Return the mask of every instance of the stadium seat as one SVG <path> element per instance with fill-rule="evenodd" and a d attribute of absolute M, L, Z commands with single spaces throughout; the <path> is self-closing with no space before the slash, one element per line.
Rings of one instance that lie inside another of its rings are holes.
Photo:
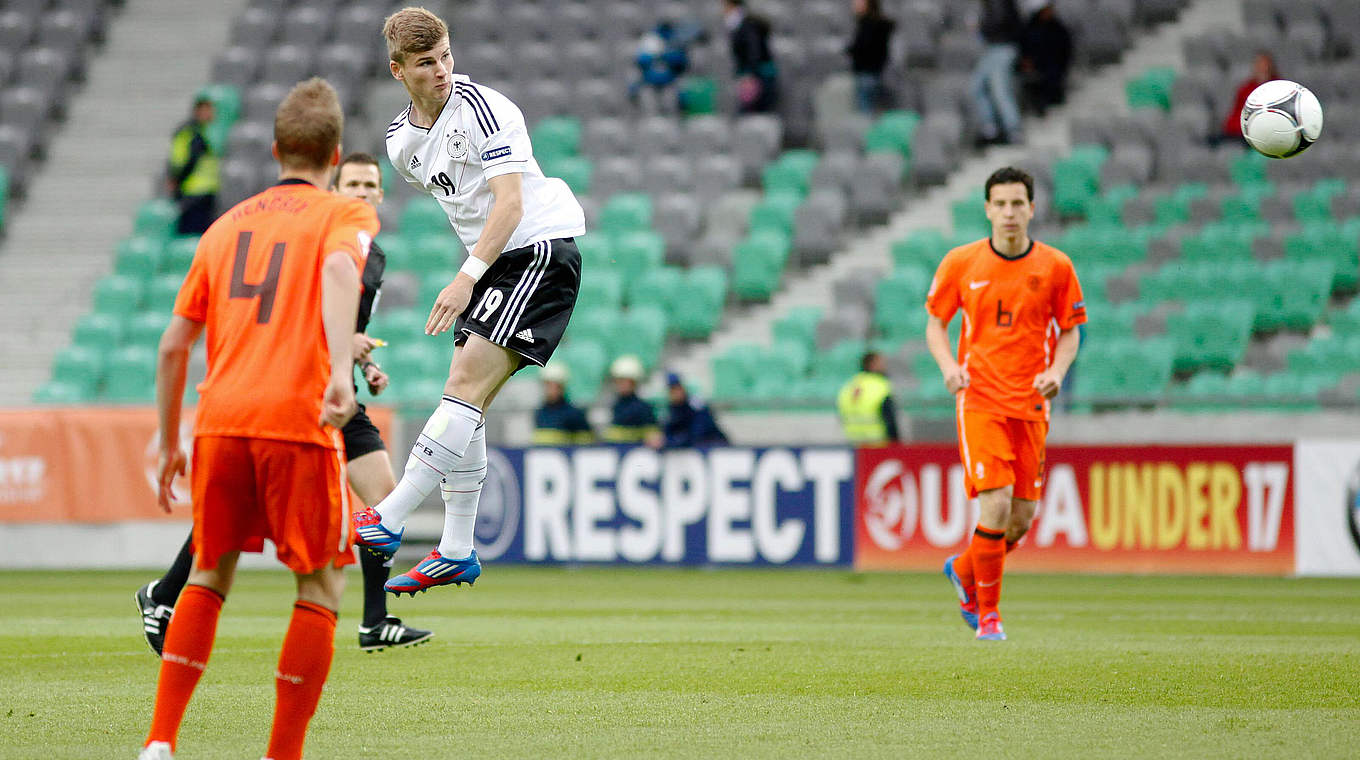
<path fill-rule="evenodd" d="M 790 253 L 791 245 L 788 238 L 767 228 L 756 230 L 733 250 L 733 273 L 732 290 L 738 297 L 747 300 L 766 300 L 772 295 L 782 274 Z"/>
<path fill-rule="evenodd" d="M 620 233 L 614 240 L 615 253 L 618 268 L 626 283 L 650 270 L 661 265 L 665 256 L 665 242 L 658 233 L 641 230 Z"/>
<path fill-rule="evenodd" d="M 566 337 L 572 345 L 579 342 L 594 343 L 606 348 L 610 345 L 622 312 L 617 306 L 599 305 L 578 299 L 578 305 L 568 326 Z"/>
<path fill-rule="evenodd" d="M 120 318 L 136 311 L 142 299 L 144 288 L 140 281 L 129 277 L 118 275 L 111 275 L 100 279 L 94 288 L 94 311 L 112 315 Z"/>
<path fill-rule="evenodd" d="M 685 338 L 705 338 L 717 327 L 721 318 L 728 285 L 727 273 L 717 266 L 698 266 L 690 269 L 685 274 L 682 289 L 670 305 L 671 330 L 677 335 Z"/>
<path fill-rule="evenodd" d="M 77 322 L 73 331 L 73 344 L 99 351 L 105 351 L 121 342 L 124 332 L 124 320 L 117 316 L 108 313 L 94 312 L 82 316 Z"/>
<path fill-rule="evenodd" d="M 154 277 L 148 288 L 146 297 L 145 308 L 152 311 L 168 314 L 172 312 L 177 295 L 184 278 L 182 274 L 165 274 Z"/>
<path fill-rule="evenodd" d="M 685 114 L 694 115 L 715 113 L 718 109 L 718 84 L 712 77 L 698 77 L 692 76 L 687 78 L 681 83 L 679 95 L 680 108 Z"/>
<path fill-rule="evenodd" d="M 629 306 L 644 305 L 660 306 L 669 313 L 673 304 L 682 297 L 683 277 L 680 269 L 668 266 L 658 266 L 627 282 L 626 301 Z"/>
<path fill-rule="evenodd" d="M 425 273 L 421 280 L 417 298 L 418 308 L 423 308 L 427 310 L 432 307 L 440 292 L 451 283 L 457 275 L 457 271 L 452 269 L 444 269 Z"/>
<path fill-rule="evenodd" d="M 608 199 L 601 211 L 598 224 L 601 231 L 613 235 L 618 235 L 650 229 L 652 222 L 652 203 L 649 196 L 639 193 L 618 193 Z"/>
<path fill-rule="evenodd" d="M 87 397 L 93 396 L 103 375 L 109 347 L 99 349 L 81 346 L 70 346 L 57 353 L 53 363 L 52 380 L 70 385 L 78 389 Z"/>
<path fill-rule="evenodd" d="M 609 270 L 614 268 L 617 262 L 614 252 L 613 238 L 601 232 L 588 232 L 576 238 L 576 242 L 582 258 L 583 282 L 602 270 Z"/>
<path fill-rule="evenodd" d="M 51 380 L 39 387 L 32 397 L 33 403 L 48 405 L 78 405 L 88 403 L 94 396 L 84 388 L 73 383 Z"/>
<path fill-rule="evenodd" d="M 155 399 L 155 379 L 156 351 L 143 346 L 128 346 L 114 351 L 109 358 L 101 398 L 109 401 L 147 403 Z"/>
<path fill-rule="evenodd" d="M 146 283 L 160 269 L 163 252 L 162 240 L 155 238 L 133 236 L 125 239 L 117 245 L 114 272 Z"/>
<path fill-rule="evenodd" d="M 540 121 L 532 131 L 532 140 L 535 156 L 542 162 L 545 158 L 549 160 L 578 155 L 583 131 L 581 120 L 573 116 L 554 116 Z"/>
<path fill-rule="evenodd" d="M 618 309 L 622 306 L 623 286 L 623 277 L 621 273 L 613 269 L 592 268 L 582 277 L 577 299 L 578 308 L 587 305 L 592 309 L 599 308 Z"/>
<path fill-rule="evenodd" d="M 1172 370 L 1178 372 L 1194 371 L 1203 368 L 1230 370 L 1243 358 L 1252 329 L 1254 310 L 1250 303 L 1239 301 L 1222 301 L 1215 303 L 1193 303 L 1168 324 L 1168 333 L 1176 347 Z"/>
<path fill-rule="evenodd" d="M 395 347 L 416 342 L 425 337 L 424 330 L 428 320 L 429 306 L 422 304 L 410 309 L 380 309 L 374 314 L 366 333 L 372 337 L 386 341 L 391 347 Z M 381 364 L 386 352 L 379 348 L 374 358 Z"/>
<path fill-rule="evenodd" d="M 883 337 L 896 340 L 921 337 L 925 332 L 926 314 L 923 306 L 930 279 L 915 271 L 897 271 L 878 282 L 875 295 L 874 326 Z"/>
<path fill-rule="evenodd" d="M 804 306 L 791 309 L 776 321 L 772 329 L 773 338 L 777 342 L 790 342 L 804 347 L 810 351 L 814 344 L 817 326 L 821 319 L 822 311 L 819 307 Z"/>
<path fill-rule="evenodd" d="M 182 277 L 188 270 L 192 262 L 197 249 L 198 241 L 198 236 L 171 237 L 165 244 L 160 271 L 166 273 L 174 274 Z"/>
<path fill-rule="evenodd" d="M 161 338 L 169 322 L 169 314 L 157 312 L 142 312 L 131 317 L 125 323 L 122 339 L 124 345 L 141 346 L 157 350 Z"/>
<path fill-rule="evenodd" d="M 752 231 L 766 230 L 784 234 L 792 238 L 798 209 L 802 202 L 801 194 L 784 189 L 779 192 L 767 193 L 755 207 L 751 209 L 748 228 Z"/>
<path fill-rule="evenodd" d="M 583 196 L 589 195 L 592 186 L 593 164 L 589 159 L 578 156 L 562 156 L 545 161 L 543 167 L 546 174 L 560 178 L 566 183 L 575 194 Z"/>
<path fill-rule="evenodd" d="M 729 401 L 748 398 L 758 369 L 756 365 L 761 352 L 759 347 L 750 345 L 737 345 L 711 359 L 711 369 L 713 376 L 712 396 L 714 400 Z"/>
<path fill-rule="evenodd" d="M 145 201 L 138 209 L 134 224 L 134 234 L 144 236 L 164 239 L 173 235 L 178 216 L 178 209 L 172 200 L 161 198 Z"/>
<path fill-rule="evenodd" d="M 568 343 L 563 345 L 554 356 L 554 360 L 560 360 L 569 368 L 568 393 L 579 402 L 589 402 L 598 394 L 607 369 L 608 359 L 606 350 L 600 342 L 574 338 Z"/>
<path fill-rule="evenodd" d="M 439 203 L 431 196 L 421 195 L 410 198 L 402 210 L 399 220 L 399 230 L 403 236 L 410 238 L 423 234 L 446 232 L 449 228 L 448 218 Z"/>
<path fill-rule="evenodd" d="M 638 305 L 623 311 L 615 326 L 613 334 L 608 344 L 613 357 L 629 354 L 637 356 L 649 371 L 659 364 L 667 326 L 666 312 L 658 306 Z"/>

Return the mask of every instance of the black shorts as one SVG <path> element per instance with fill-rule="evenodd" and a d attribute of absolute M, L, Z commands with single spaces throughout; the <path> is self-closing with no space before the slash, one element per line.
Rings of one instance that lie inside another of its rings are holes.
<path fill-rule="evenodd" d="M 462 346 L 468 334 L 474 334 L 522 355 L 521 366 L 529 363 L 545 365 L 560 342 L 574 308 L 580 284 L 581 258 L 573 238 L 561 238 L 541 242 L 502 253 L 473 289 L 468 308 L 455 323 L 455 343 Z"/>
<path fill-rule="evenodd" d="M 358 408 L 355 414 L 347 424 L 341 429 L 347 461 L 351 461 L 372 452 L 385 450 L 385 446 L 378 429 L 366 413 L 366 407 L 362 404 L 358 404 Z"/>

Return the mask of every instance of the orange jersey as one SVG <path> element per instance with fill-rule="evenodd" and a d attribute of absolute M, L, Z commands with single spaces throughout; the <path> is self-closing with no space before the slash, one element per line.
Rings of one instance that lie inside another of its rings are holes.
<path fill-rule="evenodd" d="M 294 179 L 274 186 L 236 205 L 213 224 L 202 237 L 175 304 L 175 314 L 206 325 L 208 373 L 202 382 L 194 435 L 232 436 L 306 442 L 334 449 L 337 440 L 318 425 L 324 391 L 330 376 L 330 359 L 322 318 L 322 265 L 328 254 L 339 251 L 350 255 L 362 272 L 370 243 L 380 226 L 376 214 L 366 202 L 339 196 Z"/>
<path fill-rule="evenodd" d="M 1072 329 L 1087 320 L 1081 288 L 1070 259 L 1057 249 L 1034 240 L 1029 251 L 1016 259 L 1006 259 L 994 251 L 988 238 L 950 250 L 939 266 L 927 297 L 927 310 L 946 324 L 960 308 L 965 316 L 958 346 L 958 361 L 966 368 L 971 382 L 959 397 L 963 409 L 1020 419 L 1047 420 L 1049 404 L 1033 387 L 1035 377 L 1049 367 L 1059 332 Z"/>

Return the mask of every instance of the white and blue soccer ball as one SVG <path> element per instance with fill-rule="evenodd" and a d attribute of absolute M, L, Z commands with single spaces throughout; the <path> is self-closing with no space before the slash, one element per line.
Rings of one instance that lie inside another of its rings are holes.
<path fill-rule="evenodd" d="M 1261 154 L 1273 158 L 1288 158 L 1304 151 L 1320 137 L 1323 125 L 1323 111 L 1317 97 L 1304 86 L 1290 80 L 1272 80 L 1259 85 L 1247 98 L 1240 115 L 1242 130 L 1246 142 Z"/>

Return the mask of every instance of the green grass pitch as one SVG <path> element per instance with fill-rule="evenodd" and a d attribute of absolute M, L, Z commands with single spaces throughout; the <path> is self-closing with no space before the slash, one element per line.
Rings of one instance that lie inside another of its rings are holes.
<path fill-rule="evenodd" d="M 820 758 L 1356 757 L 1360 752 L 1360 580 L 1015 575 L 1007 576 L 1003 610 L 1010 642 L 976 643 L 961 623 L 942 577 L 805 570 L 571 569 L 491 566 L 474 590 L 445 588 L 393 603 L 393 612 L 439 635 L 422 647 L 363 655 L 357 648 L 358 572 L 352 572 L 340 624 L 334 668 L 308 740 L 308 758 Z M 131 594 L 150 574 L 127 572 L 0 572 L 0 758 L 134 758 L 149 722 L 158 662 L 145 648 Z M 243 572 L 224 611 L 215 652 L 186 718 L 177 755 L 182 760 L 262 756 L 273 704 L 273 669 L 291 598 L 291 580 L 283 572 Z"/>

